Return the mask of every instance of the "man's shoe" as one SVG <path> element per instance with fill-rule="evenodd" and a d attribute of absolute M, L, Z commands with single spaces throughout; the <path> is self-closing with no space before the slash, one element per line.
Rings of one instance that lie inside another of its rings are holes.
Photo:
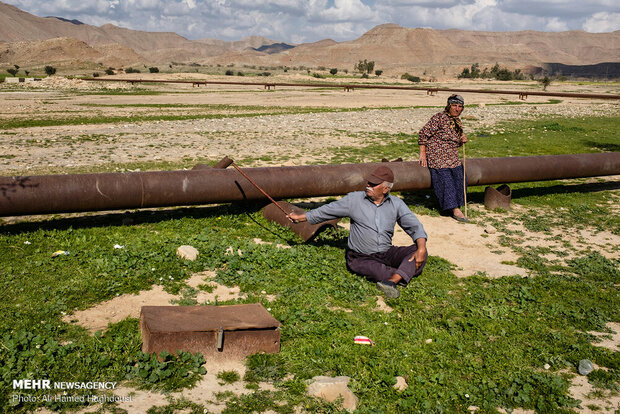
<path fill-rule="evenodd" d="M 391 298 L 398 298 L 400 295 L 400 293 L 394 282 L 390 281 L 385 281 L 381 282 L 377 282 L 376 287 L 384 293 L 386 297 Z"/>
<path fill-rule="evenodd" d="M 467 223 L 470 221 L 465 217 L 460 217 L 452 216 L 453 219 L 459 222 Z"/>

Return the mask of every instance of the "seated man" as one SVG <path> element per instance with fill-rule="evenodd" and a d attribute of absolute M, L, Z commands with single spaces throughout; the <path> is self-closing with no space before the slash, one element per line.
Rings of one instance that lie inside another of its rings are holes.
<path fill-rule="evenodd" d="M 393 172 L 387 166 L 379 166 L 367 178 L 368 182 L 365 191 L 351 192 L 341 199 L 304 213 L 290 213 L 289 218 L 296 221 L 307 221 L 313 224 L 340 217 L 350 217 L 350 232 L 346 254 L 346 260 L 349 270 L 377 282 L 377 286 L 388 298 L 397 298 L 400 294 L 396 284 L 406 285 L 413 277 L 420 275 L 427 260 L 426 240 L 427 236 L 421 223 L 401 199 L 389 194 L 394 180 Z M 414 240 L 414 245 L 397 247 L 392 245 L 392 239 L 396 222 Z"/>

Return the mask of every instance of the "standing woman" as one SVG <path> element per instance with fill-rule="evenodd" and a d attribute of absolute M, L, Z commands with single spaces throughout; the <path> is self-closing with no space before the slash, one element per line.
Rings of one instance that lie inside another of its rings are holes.
<path fill-rule="evenodd" d="M 432 186 L 442 211 L 448 211 L 455 220 L 462 222 L 469 222 L 459 207 L 465 205 L 464 196 L 464 175 L 463 166 L 459 157 L 458 148 L 468 141 L 463 129 L 461 121 L 459 117 L 464 107 L 464 99 L 459 95 L 451 95 L 443 112 L 435 114 L 419 132 L 420 164 L 430 170 Z"/>

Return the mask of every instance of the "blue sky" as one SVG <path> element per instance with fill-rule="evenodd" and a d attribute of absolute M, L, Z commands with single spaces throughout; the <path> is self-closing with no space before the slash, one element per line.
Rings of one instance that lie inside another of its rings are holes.
<path fill-rule="evenodd" d="M 607 32 L 620 30 L 620 0 L 614 0 L 232 0 L 2 0 L 30 13 L 43 17 L 54 16 L 79 20 L 85 23 L 98 26 L 109 23 L 134 30 L 175 32 L 190 39 L 211 38 L 226 40 L 238 40 L 251 35 L 263 36 L 278 41 L 293 43 L 312 42 L 329 38 L 339 41 L 353 40 L 377 25 L 385 23 L 395 23 L 408 28 L 424 27 L 436 29 L 456 28 L 466 30 L 493 31 L 510 31 L 527 30 L 550 31 L 581 30 L 592 32 Z"/>

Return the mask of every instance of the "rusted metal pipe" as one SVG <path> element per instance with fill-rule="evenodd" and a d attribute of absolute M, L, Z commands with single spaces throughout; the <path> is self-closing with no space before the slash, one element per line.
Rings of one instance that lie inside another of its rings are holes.
<path fill-rule="evenodd" d="M 32 176 L 0 177 L 0 216 L 107 210 L 203 204 L 265 199 L 264 195 L 233 169 L 209 169 L 145 172 Z M 620 152 L 606 153 L 524 157 L 468 159 L 467 176 L 469 185 L 485 185 L 611 175 L 620 175 Z M 366 183 L 365 174 L 383 163 L 316 165 L 305 166 L 252 168 L 247 170 L 258 184 L 275 199 L 338 195 L 363 189 Z M 395 175 L 394 191 L 404 191 L 430 188 L 430 175 L 427 169 L 420 166 L 418 162 L 394 162 L 389 164 Z"/>

